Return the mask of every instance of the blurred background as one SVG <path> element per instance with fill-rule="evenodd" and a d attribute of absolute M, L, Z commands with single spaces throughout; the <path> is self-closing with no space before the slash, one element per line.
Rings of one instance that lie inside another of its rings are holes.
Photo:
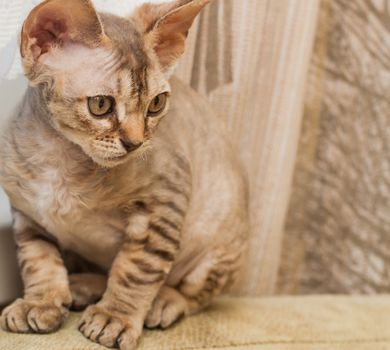
<path fill-rule="evenodd" d="M 176 73 L 199 92 L 207 97 L 218 115 L 224 120 L 232 135 L 232 139 L 245 165 L 250 182 L 251 198 L 251 235 L 250 250 L 237 293 L 247 295 L 344 293 L 346 294 L 390 292 L 390 91 L 390 0 L 215 0 L 202 14 L 191 32 L 186 55 Z M 9 12 L 0 11 L 0 68 L 3 78 L 0 86 L 1 124 L 23 92 L 25 83 L 17 56 L 17 35 L 22 19 L 36 1 L 0 1 L 0 8 L 7 8 Z M 8 290 L 14 277 L 5 266 L 11 265 L 8 230 L 2 229 L 0 237 L 8 243 L 0 243 L 0 302 L 14 294 L 16 289 Z M 140 1 L 96 0 L 99 9 L 123 14 Z M 10 224 L 6 199 L 0 200 L 0 223 L 4 227 Z"/>
<path fill-rule="evenodd" d="M 314 48 L 310 64 L 304 103 L 304 113 L 290 204 L 284 234 L 283 254 L 280 263 L 281 267 L 277 289 L 281 293 L 377 293 L 390 292 L 390 36 L 390 0 L 322 0 L 320 6 Z"/>

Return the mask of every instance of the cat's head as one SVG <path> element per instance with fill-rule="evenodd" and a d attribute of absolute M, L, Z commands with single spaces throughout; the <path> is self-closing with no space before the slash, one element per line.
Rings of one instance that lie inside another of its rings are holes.
<path fill-rule="evenodd" d="M 142 151 L 143 147 L 151 137 L 162 117 L 167 113 L 170 95 L 169 76 L 178 59 L 184 52 L 186 36 L 195 18 L 201 10 L 210 0 L 179 0 L 157 5 L 147 3 L 136 9 L 131 16 L 123 18 L 107 14 L 98 14 L 89 0 L 46 0 L 33 9 L 24 23 L 21 38 L 21 52 L 23 64 L 26 75 L 32 84 L 41 88 L 43 97 L 49 113 L 50 121 L 54 128 L 64 136 L 81 147 L 85 153 L 101 166 L 112 167 L 124 162 L 132 155 Z"/>

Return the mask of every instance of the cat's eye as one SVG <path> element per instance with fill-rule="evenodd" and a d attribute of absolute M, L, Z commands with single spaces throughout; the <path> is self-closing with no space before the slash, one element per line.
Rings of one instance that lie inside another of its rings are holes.
<path fill-rule="evenodd" d="M 157 116 L 164 111 L 165 108 L 167 103 L 167 95 L 166 93 L 162 93 L 153 98 L 153 99 L 149 105 L 147 114 L 149 117 L 153 117 Z"/>
<path fill-rule="evenodd" d="M 97 117 L 103 117 L 108 115 L 112 113 L 114 108 L 115 102 L 114 98 L 110 96 L 95 96 L 93 97 L 89 97 L 88 100 L 88 107 L 91 114 Z"/>

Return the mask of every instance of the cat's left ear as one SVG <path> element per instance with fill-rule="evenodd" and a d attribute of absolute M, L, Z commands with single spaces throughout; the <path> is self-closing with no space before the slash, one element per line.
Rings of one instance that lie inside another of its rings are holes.
<path fill-rule="evenodd" d="M 158 5 L 148 4 L 141 6 L 136 12 L 135 17 L 142 22 L 145 32 L 150 38 L 154 50 L 159 60 L 161 66 L 163 70 L 167 70 L 175 64 L 177 60 L 185 51 L 185 42 L 190 28 L 200 12 L 211 0 L 177 0 L 170 3 Z"/>

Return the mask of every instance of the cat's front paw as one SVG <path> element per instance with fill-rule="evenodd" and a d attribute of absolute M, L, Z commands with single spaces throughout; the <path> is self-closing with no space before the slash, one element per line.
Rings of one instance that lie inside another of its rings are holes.
<path fill-rule="evenodd" d="M 96 304 L 88 307 L 84 313 L 80 323 L 79 329 L 84 336 L 94 342 L 110 348 L 118 348 L 121 350 L 133 350 L 136 348 L 138 340 L 142 332 L 143 321 L 139 320 L 124 313 L 114 312 L 103 306 Z"/>
<path fill-rule="evenodd" d="M 164 329 L 169 327 L 179 320 L 184 316 L 188 314 L 188 303 L 184 296 L 181 293 L 174 289 L 166 286 L 163 286 L 160 291 L 153 304 L 146 318 L 145 322 L 145 326 L 151 329 L 159 327 Z"/>
<path fill-rule="evenodd" d="M 49 333 L 57 331 L 68 314 L 68 310 L 64 307 L 58 307 L 53 302 L 41 301 L 31 301 L 23 299 L 18 299 L 4 310 L 0 319 L 1 326 L 4 330 L 16 333 Z"/>

